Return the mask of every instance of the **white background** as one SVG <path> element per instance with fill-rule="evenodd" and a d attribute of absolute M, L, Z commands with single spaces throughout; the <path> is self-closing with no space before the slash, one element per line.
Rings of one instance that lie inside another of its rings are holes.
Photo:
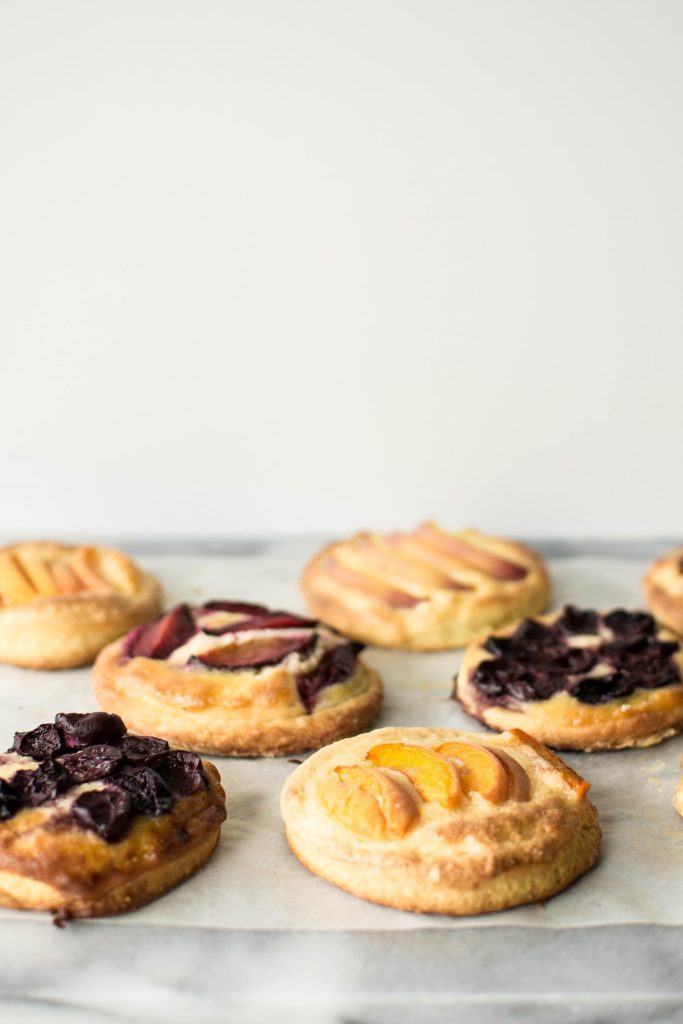
<path fill-rule="evenodd" d="M 631 536 L 681 533 L 683 392 L 683 4 L 674 0 L 470 0 L 243 0 L 37 0 L 0 3 L 0 532 L 4 535 L 247 535 L 345 531 L 358 526 L 399 527 L 431 515 L 454 527 L 467 523 L 516 535 Z"/>

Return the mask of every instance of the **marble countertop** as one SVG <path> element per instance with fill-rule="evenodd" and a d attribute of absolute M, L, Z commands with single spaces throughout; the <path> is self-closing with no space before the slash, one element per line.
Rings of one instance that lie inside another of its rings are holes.
<path fill-rule="evenodd" d="M 65 928 L 55 928 L 46 918 L 25 914 L 0 923 L 0 1004 L 8 1021 L 12 1012 L 25 1024 L 37 1022 L 182 1022 L 260 1024 L 296 1019 L 299 1024 L 393 1024 L 400 1017 L 427 1023 L 461 1018 L 477 1024 L 510 1020 L 567 1022 L 606 1021 L 683 1021 L 683 982 L 679 966 L 683 928 L 648 924 L 570 928 L 489 926 L 452 929 L 303 931 L 258 929 L 170 928 L 127 922 L 125 929 L 108 922 L 69 922 Z M 201 544 L 126 543 L 127 550 L 146 552 L 238 554 L 261 562 L 276 552 L 308 551 L 314 541 L 212 543 L 210 552 Z M 644 558 L 663 552 L 671 541 L 627 545 L 539 543 L 547 555 L 570 558 L 587 552 Z"/>

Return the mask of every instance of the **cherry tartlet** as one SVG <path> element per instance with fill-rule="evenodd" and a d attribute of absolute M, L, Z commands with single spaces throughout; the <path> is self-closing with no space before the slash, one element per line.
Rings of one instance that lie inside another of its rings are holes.
<path fill-rule="evenodd" d="M 360 659 L 361 644 L 346 639 L 313 620 L 248 602 L 215 600 L 196 608 L 183 604 L 104 649 L 93 669 L 94 692 L 104 709 L 121 714 L 134 729 L 163 736 L 177 746 L 220 755 L 259 756 L 293 753 L 315 748 L 368 727 L 376 715 L 383 695 L 380 678 Z"/>
<path fill-rule="evenodd" d="M 551 747 L 592 751 L 652 745 L 679 732 L 683 725 L 683 651 L 675 635 L 658 626 L 648 613 L 619 609 L 606 613 L 566 606 L 562 611 L 539 619 L 530 618 L 502 632 L 492 634 L 467 648 L 453 693 L 469 713 L 494 729 L 523 728 Z"/>
<path fill-rule="evenodd" d="M 0 755 L 0 903 L 10 907 L 48 911 L 68 917 L 85 917 L 129 911 L 163 894 L 199 869 L 210 857 L 218 841 L 225 813 L 225 795 L 215 766 L 191 752 L 170 749 L 167 742 L 157 737 L 130 735 L 119 715 L 98 712 L 57 714 L 54 721 L 17 735 L 7 753 Z"/>
<path fill-rule="evenodd" d="M 444 729 L 387 728 L 336 743 L 314 755 L 292 773 L 282 792 L 281 806 L 288 842 L 295 855 L 310 871 L 358 897 L 406 910 L 453 914 L 478 914 L 545 899 L 561 891 L 595 862 L 602 837 L 595 809 L 586 795 L 590 785 L 537 741 L 518 729 L 493 737 Z"/>
<path fill-rule="evenodd" d="M 161 608 L 161 588 L 156 580 L 119 551 L 105 547 L 68 545 L 52 542 L 27 542 L 0 548 L 0 661 L 24 667 L 47 669 L 73 668 L 90 663 L 106 644 L 157 615 Z"/>
<path fill-rule="evenodd" d="M 451 533 L 425 522 L 410 533 L 379 534 L 365 532 L 327 546 L 310 561 L 302 574 L 302 591 L 312 612 L 329 625 L 363 642 L 382 646 L 421 650 L 436 650 L 463 646 L 486 629 L 504 625 L 524 615 L 542 612 L 549 597 L 549 580 L 541 558 L 525 546 L 470 530 Z"/>

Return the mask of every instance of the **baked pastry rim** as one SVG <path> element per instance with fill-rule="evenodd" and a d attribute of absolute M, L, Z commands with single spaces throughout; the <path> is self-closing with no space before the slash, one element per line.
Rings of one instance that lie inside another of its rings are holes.
<path fill-rule="evenodd" d="M 683 589 L 680 596 L 672 595 L 662 582 L 661 578 L 662 572 L 666 573 L 675 562 L 676 566 L 683 558 L 683 547 L 678 547 L 668 552 L 653 562 L 647 570 L 643 579 L 643 588 L 647 602 L 653 614 L 658 621 L 679 635 L 683 635 Z"/>

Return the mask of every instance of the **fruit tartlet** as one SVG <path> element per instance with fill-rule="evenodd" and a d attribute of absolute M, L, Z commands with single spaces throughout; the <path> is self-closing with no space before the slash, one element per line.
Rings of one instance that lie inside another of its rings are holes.
<path fill-rule="evenodd" d="M 643 580 L 643 585 L 647 601 L 652 612 L 658 621 L 678 634 L 683 636 L 683 547 L 679 547 L 656 561 L 650 566 Z"/>
<path fill-rule="evenodd" d="M 549 581 L 542 559 L 528 548 L 513 542 L 467 529 L 453 534 L 426 522 L 410 533 L 381 534 L 364 532 L 325 547 L 305 567 L 301 582 L 303 594 L 314 615 L 347 635 L 369 644 L 418 650 L 433 650 L 462 647 L 487 628 L 502 626 L 522 616 L 543 611 L 549 598 Z"/>
<path fill-rule="evenodd" d="M 10 751 L 0 756 L 0 903 L 9 907 L 47 911 L 66 917 L 86 917 L 125 912 L 157 898 L 195 872 L 209 859 L 219 839 L 221 825 L 225 818 L 225 797 L 216 768 L 195 754 L 171 749 L 163 739 L 129 735 L 119 716 L 97 712 L 57 714 L 53 724 L 43 724 L 26 733 L 17 733 Z"/>
<path fill-rule="evenodd" d="M 26 542 L 0 548 L 0 661 L 24 667 L 47 669 L 73 668 L 90 663 L 106 644 L 158 614 L 161 608 L 161 590 L 157 581 L 116 549 L 92 546 L 73 546 L 52 542 Z"/>
<path fill-rule="evenodd" d="M 103 708 L 121 714 L 134 730 L 162 735 L 175 745 L 218 755 L 259 756 L 293 753 L 316 748 L 369 727 L 383 698 L 380 677 L 358 656 L 362 646 L 311 620 L 251 603 L 216 600 L 195 608 L 183 604 L 104 649 L 92 670 L 95 693 Z"/>
<path fill-rule="evenodd" d="M 494 729 L 523 728 L 551 747 L 589 751 L 651 746 L 677 733 L 683 726 L 683 651 L 675 635 L 657 625 L 650 614 L 619 609 L 606 613 L 566 606 L 562 611 L 537 619 L 527 619 L 505 631 L 492 634 L 467 648 L 453 694 L 470 714 Z"/>
<path fill-rule="evenodd" d="M 534 739 L 518 729 L 494 737 L 437 728 L 387 728 L 337 743 L 315 754 L 292 773 L 282 792 L 281 807 L 287 839 L 294 854 L 310 871 L 358 897 L 405 910 L 462 915 L 489 912 L 554 896 L 590 867 L 597 858 L 601 836 L 596 811 L 586 795 L 589 784 Z"/>

